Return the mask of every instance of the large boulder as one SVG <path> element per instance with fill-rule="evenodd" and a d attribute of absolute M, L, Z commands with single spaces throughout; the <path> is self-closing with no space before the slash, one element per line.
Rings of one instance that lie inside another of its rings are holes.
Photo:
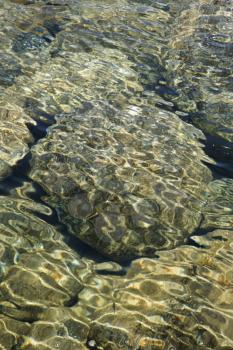
<path fill-rule="evenodd" d="M 156 84 L 162 73 L 161 58 L 168 41 L 164 39 L 173 17 L 169 14 L 167 6 L 148 4 L 144 6 L 118 1 L 113 5 L 111 1 L 104 4 L 90 3 L 88 7 L 82 2 L 78 9 L 75 5 L 72 20 L 64 26 L 51 43 L 49 49 L 53 59 L 48 61 L 34 74 L 33 79 L 22 75 L 18 80 L 19 84 L 11 87 L 10 92 L 17 97 L 17 102 L 32 116 L 41 114 L 56 123 L 47 134 L 32 150 L 31 170 L 29 176 L 43 187 L 48 194 L 47 201 L 58 210 L 62 221 L 67 224 L 73 233 L 103 254 L 117 260 L 125 260 L 144 255 L 154 256 L 157 249 L 169 249 L 184 241 L 199 226 L 201 218 L 201 209 L 205 202 L 206 186 L 211 179 L 210 172 L 202 162 L 210 160 L 205 156 L 199 139 L 203 139 L 202 133 L 182 121 L 175 114 L 154 107 L 159 95 L 148 86 Z M 121 11 L 122 15 L 118 18 L 112 14 Z M 148 32 L 142 31 L 145 23 L 148 27 Z M 131 30 L 138 25 L 139 31 Z"/>
<path fill-rule="evenodd" d="M 153 256 L 158 249 L 169 249 L 184 241 L 200 225 L 201 211 L 206 199 L 206 185 L 212 179 L 209 170 L 202 162 L 205 158 L 199 139 L 203 136 L 197 129 L 183 122 L 175 114 L 162 112 L 154 108 L 141 108 L 131 105 L 126 109 L 113 115 L 103 115 L 101 108 L 94 113 L 90 110 L 87 114 L 68 115 L 60 116 L 55 126 L 51 127 L 47 136 L 32 149 L 32 156 L 30 177 L 41 185 L 48 194 L 47 201 L 59 211 L 61 220 L 66 223 L 74 234 L 100 252 L 117 260 L 125 260 L 142 255 Z"/>

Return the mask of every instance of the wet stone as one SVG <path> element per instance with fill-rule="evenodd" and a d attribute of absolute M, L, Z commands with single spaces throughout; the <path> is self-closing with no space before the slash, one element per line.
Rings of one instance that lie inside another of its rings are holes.
<path fill-rule="evenodd" d="M 18 196 L 8 198 L 0 197 L 1 230 L 0 239 L 1 243 L 0 248 L 1 273 L 0 290 L 0 334 L 0 346 L 7 350 L 15 347 L 21 349 L 86 349 L 86 343 L 89 330 L 90 315 L 100 306 L 108 302 L 108 296 L 112 287 L 111 277 L 97 275 L 92 261 L 80 257 L 65 244 L 60 233 L 47 223 L 35 216 L 36 212 L 46 215 L 51 214 L 51 210 L 44 205 L 37 204 L 32 201 L 22 198 L 24 192 L 18 192 Z M 116 264 L 112 263 L 112 270 L 118 269 Z M 101 304 L 98 293 L 103 294 Z"/>
<path fill-rule="evenodd" d="M 26 323 L 20 322 L 11 318 L 6 317 L 1 315 L 0 318 L 0 349 L 11 349 L 18 345 L 22 343 L 23 339 L 23 337 L 28 335 L 30 329 L 30 325 Z"/>
<path fill-rule="evenodd" d="M 85 320 L 80 317 L 70 310 L 63 308 L 59 309 L 52 309 L 43 313 L 41 317 L 42 320 L 35 322 L 32 326 L 30 332 L 22 345 L 21 349 L 34 349 L 33 344 L 40 344 L 46 348 L 51 349 L 55 347 L 63 349 L 86 349 L 84 343 L 86 339 L 89 328 Z"/>
<path fill-rule="evenodd" d="M 78 297 L 88 279 L 95 274 L 91 262 L 83 260 L 64 243 L 61 234 L 48 224 L 35 216 L 36 212 L 46 215 L 52 214 L 47 207 L 19 197 L 0 197 L 1 228 L 0 241 L 1 278 L 0 285 L 0 312 L 6 319 L 13 320 L 23 327 L 36 321 L 49 320 L 57 315 L 58 320 L 64 319 L 65 335 L 76 338 L 75 334 L 78 329 L 80 342 L 86 341 L 87 323 L 86 318 L 83 322 L 76 314 L 70 314 L 69 309 L 61 311 L 64 306 L 71 307 L 77 303 Z M 11 348 L 23 334 L 10 332 L 7 327 L 0 340 L 7 342 L 6 349 Z M 55 306 L 60 307 L 59 312 L 49 310 Z M 59 329 L 55 335 L 60 336 Z M 57 340 L 51 340 L 51 344 Z"/>
<path fill-rule="evenodd" d="M 228 178 L 222 178 L 214 181 L 209 184 L 209 193 L 206 206 L 203 211 L 203 221 L 200 227 L 206 230 L 219 229 L 231 229 L 233 222 L 233 183 L 232 179 Z"/>
<path fill-rule="evenodd" d="M 0 161 L 0 179 L 2 179 L 6 177 L 11 173 L 11 169 L 10 167 L 5 161 L 1 160 Z"/>
<path fill-rule="evenodd" d="M 152 113 L 132 105 L 122 112 L 112 116 L 103 116 L 100 109 L 95 116 L 90 110 L 87 114 L 60 116 L 56 126 L 51 128 L 46 138 L 33 148 L 30 177 L 37 182 L 50 194 L 47 201 L 59 210 L 61 220 L 69 226 L 73 233 L 96 249 L 116 260 L 130 259 L 138 255 L 153 255 L 157 249 L 173 247 L 184 240 L 199 225 L 201 209 L 205 201 L 205 186 L 211 179 L 209 170 L 197 160 L 205 158 L 195 134 L 197 130 L 182 123 L 175 115 L 170 114 L 170 126 L 166 125 L 167 114 L 154 109 Z M 158 126 L 166 128 L 169 139 L 160 134 Z M 189 152 L 194 152 L 197 162 L 187 160 Z M 189 137 L 189 142 L 182 143 L 183 137 Z"/>
<path fill-rule="evenodd" d="M 15 78 L 21 74 L 22 74 L 21 67 L 17 62 L 13 61 L 11 65 L 9 67 L 7 63 L 7 62 L 3 60 L 3 61 L 0 65 L 0 85 L 6 87 L 10 86 L 15 83 Z M 8 59 L 9 61 L 9 56 Z M 2 57 L 1 60 L 2 62 Z"/>
<path fill-rule="evenodd" d="M 27 154 L 28 150 L 28 143 L 32 142 L 32 137 L 30 134 L 26 124 L 29 123 L 33 123 L 33 120 L 28 116 L 27 116 L 21 108 L 15 105 L 11 104 L 4 104 L 2 100 L 0 102 L 0 123 L 1 127 L 0 142 L 0 158 L 2 166 L 2 177 L 7 176 L 10 171 L 10 167 L 14 166 L 17 162 Z"/>
<path fill-rule="evenodd" d="M 17 304 L 22 306 L 27 305 L 29 300 L 32 305 L 41 306 L 51 306 L 68 304 L 74 296 L 69 293 L 61 287 L 55 282 L 55 278 L 51 277 L 42 272 L 33 273 L 33 271 L 29 271 L 24 268 L 17 267 L 13 267 L 9 269 L 9 270 L 0 286 L 0 290 L 1 294 L 4 299 L 17 302 Z M 77 286 L 77 294 L 80 289 L 80 285 Z M 33 290 L 31 287 L 33 284 Z"/>
<path fill-rule="evenodd" d="M 232 200 L 231 181 L 224 179 L 213 181 L 206 163 L 214 163 L 204 153 L 201 141 L 205 140 L 201 131 L 180 119 L 191 121 L 203 130 L 231 141 L 231 86 L 232 26 L 230 1 L 176 1 L 144 2 L 120 0 L 93 1 L 39 0 L 0 0 L 0 33 L 1 51 L 0 76 L 0 181 L 17 169 L 17 162 L 31 152 L 30 172 L 19 179 L 23 186 L 6 189 L 8 196 L 0 196 L 0 350 L 75 350 L 79 349 L 110 350 L 150 350 L 154 349 L 197 350 L 229 350 L 233 348 L 232 329 L 232 230 Z M 78 240 L 70 235 L 76 236 L 101 254 L 89 259 L 85 257 Z M 221 228 L 203 236 L 191 236 L 200 228 L 206 231 Z M 59 224 L 50 225 L 55 216 L 54 208 L 59 216 Z M 183 245 L 190 236 L 196 247 Z M 128 267 L 122 265 L 110 260 L 132 262 Z"/>
<path fill-rule="evenodd" d="M 24 33 L 26 34 L 21 34 L 20 36 L 16 38 L 16 42 L 13 45 L 12 49 L 17 53 L 22 53 L 27 51 L 39 49 L 44 46 L 46 46 L 50 40 L 35 34 L 31 33 Z"/>
<path fill-rule="evenodd" d="M 126 276 L 115 282 L 112 297 L 115 303 L 114 309 L 111 304 L 95 312 L 93 321 L 90 325 L 89 340 L 95 342 L 97 348 L 124 349 L 166 349 L 171 347 L 175 349 L 231 349 L 233 342 L 231 331 L 232 325 L 231 315 L 232 309 L 232 266 L 228 261 L 233 259 L 229 249 L 232 244 L 232 231 L 215 230 L 204 237 L 199 237 L 199 243 L 205 244 L 206 248 L 196 248 L 189 246 L 182 246 L 170 251 L 159 252 L 159 259 L 139 259 L 134 261 L 130 267 Z"/>
<path fill-rule="evenodd" d="M 232 142 L 232 135 L 233 127 L 231 115 L 232 105 L 232 86 L 231 82 L 232 72 L 232 30 L 233 22 L 231 16 L 232 8 L 226 2 L 212 1 L 207 5 L 199 0 L 194 6 L 190 5 L 180 13 L 175 22 L 177 28 L 176 37 L 171 37 L 170 47 L 165 63 L 167 79 L 173 81 L 172 85 L 179 94 L 170 98 L 180 108 L 187 112 L 191 112 L 192 123 L 205 132 L 221 139 Z M 224 153 L 224 145 L 221 152 Z"/>

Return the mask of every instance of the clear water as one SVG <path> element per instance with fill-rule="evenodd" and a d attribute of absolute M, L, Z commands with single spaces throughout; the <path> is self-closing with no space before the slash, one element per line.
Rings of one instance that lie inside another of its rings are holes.
<path fill-rule="evenodd" d="M 232 2 L 227 0 L 167 1 L 56 0 L 48 1 L 24 0 L 0 1 L 0 279 L 0 349 L 18 350 L 87 349 L 110 350 L 233 349 L 233 301 L 232 297 L 233 275 L 233 168 L 232 75 L 233 37 Z"/>

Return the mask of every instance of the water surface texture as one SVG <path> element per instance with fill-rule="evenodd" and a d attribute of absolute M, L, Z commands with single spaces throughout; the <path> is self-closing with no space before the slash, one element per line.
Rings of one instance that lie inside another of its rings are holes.
<path fill-rule="evenodd" d="M 135 1 L 114 0 L 0 0 L 0 350 L 184 350 L 233 350 L 233 136 L 232 108 L 233 104 L 233 3 L 228 0 L 154 0 Z"/>

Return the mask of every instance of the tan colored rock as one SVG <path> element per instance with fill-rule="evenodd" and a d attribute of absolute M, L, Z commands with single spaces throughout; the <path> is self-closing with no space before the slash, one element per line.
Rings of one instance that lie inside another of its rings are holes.
<path fill-rule="evenodd" d="M 89 339 L 93 339 L 100 347 L 112 349 L 166 349 L 170 347 L 177 349 L 231 349 L 233 343 L 232 332 L 232 314 L 233 310 L 232 289 L 232 259 L 231 248 L 233 236 L 231 231 L 216 230 L 204 237 L 192 237 L 206 248 L 195 248 L 191 246 L 182 246 L 173 250 L 161 252 L 159 259 L 139 259 L 134 261 L 130 267 L 126 276 L 115 282 L 113 292 L 114 308 L 112 303 L 102 309 L 97 310 L 90 328 Z"/>

